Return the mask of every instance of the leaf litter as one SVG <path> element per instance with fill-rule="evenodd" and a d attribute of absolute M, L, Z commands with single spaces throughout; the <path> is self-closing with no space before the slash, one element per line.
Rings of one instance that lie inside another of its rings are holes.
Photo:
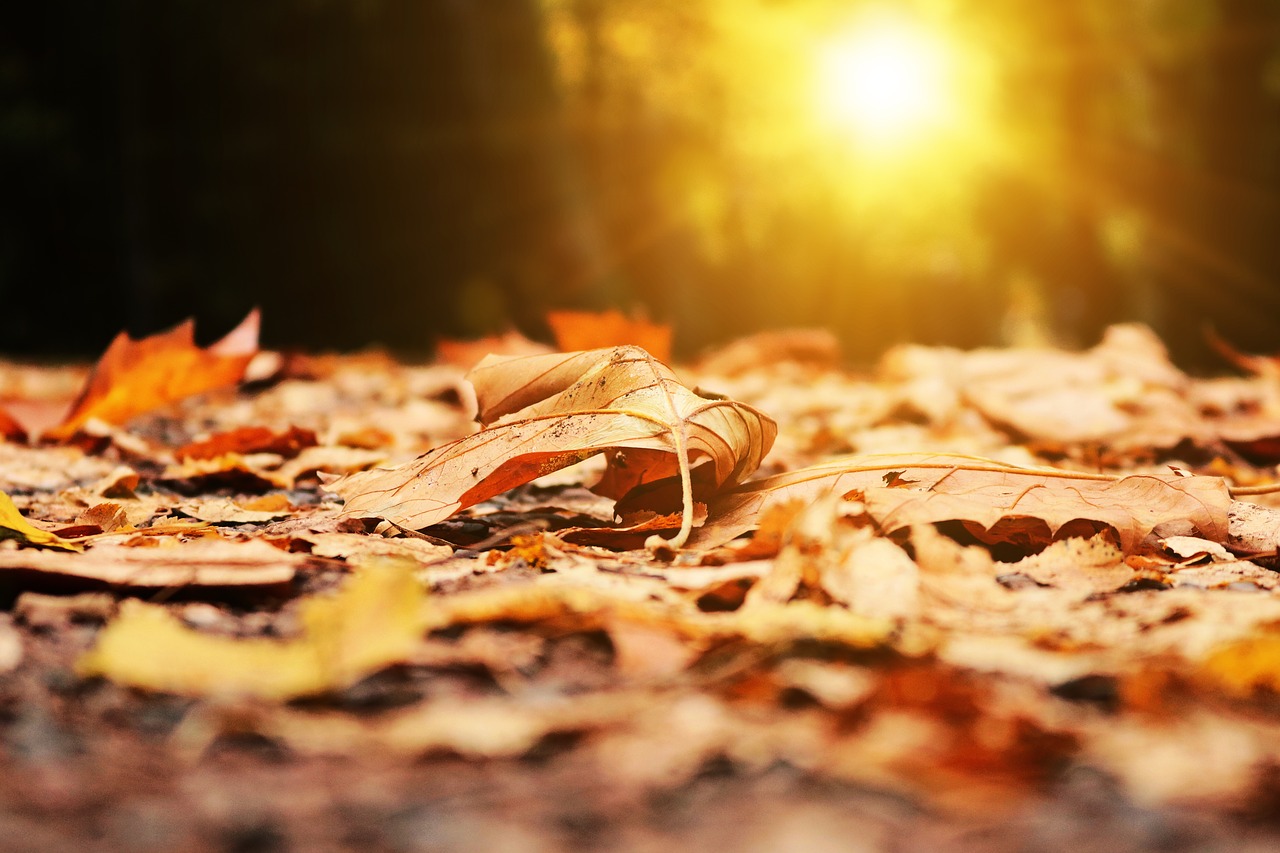
<path fill-rule="evenodd" d="M 18 624 L 0 626 L 5 667 L 17 674 L 40 667 L 47 638 L 87 623 L 90 631 L 60 654 L 87 691 L 129 686 L 141 708 L 174 695 L 192 699 L 157 748 L 188 763 L 248 733 L 305 762 L 314 756 L 482 762 L 493 779 L 527 772 L 526 759 L 557 743 L 553 765 L 591 776 L 616 804 L 682 789 L 715 764 L 748 781 L 786 765 L 809 780 L 898 796 L 960 827 L 1036 812 L 1070 771 L 1100 773 L 1135 810 L 1180 809 L 1219 828 L 1273 798 L 1280 757 L 1280 594 L 1274 569 L 1280 516 L 1265 416 L 1280 398 L 1279 374 L 1249 360 L 1250 376 L 1200 380 L 1177 371 L 1149 331 L 1121 326 L 1086 353 L 899 347 L 868 375 L 842 369 L 827 335 L 789 331 L 745 340 L 676 371 L 634 344 L 650 329 L 619 323 L 602 350 L 550 353 L 531 346 L 463 371 L 446 363 L 415 367 L 373 356 L 281 359 L 269 378 L 230 392 L 238 376 L 223 365 L 163 400 L 132 396 L 136 375 L 163 375 L 166 356 L 130 356 L 143 372 L 124 369 L 115 343 L 64 426 L 39 438 L 8 428 L 0 445 L 0 577 L 22 602 Z M 101 595 L 105 589 L 121 607 L 56 607 L 43 592 Z M 139 399 L 95 428 L 92 396 Z M 222 354 L 187 344 L 178 359 L 245 359 L 257 345 Z M 24 367 L 4 365 L 2 388 L 38 387 Z M 127 351 L 168 352 L 178 334 Z M 596 806 L 621 824 L 636 817 L 602 801 Z M 1202 772 L 1207 750 L 1221 757 L 1212 775 Z"/>

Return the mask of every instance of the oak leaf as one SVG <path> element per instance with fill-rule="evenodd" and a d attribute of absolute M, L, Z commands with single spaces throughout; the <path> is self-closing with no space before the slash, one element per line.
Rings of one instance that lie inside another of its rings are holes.
<path fill-rule="evenodd" d="M 1228 532 L 1228 512 L 1233 502 L 1223 480 L 1216 477 L 1143 474 L 1116 477 L 1044 468 L 1020 467 L 978 457 L 942 454 L 895 454 L 848 457 L 751 482 L 720 495 L 710 508 L 710 519 L 695 535 L 696 546 L 721 544 L 754 526 L 755 519 L 766 507 L 789 500 L 813 500 L 826 494 L 856 495 L 886 534 L 913 525 L 949 521 L 970 522 L 988 531 L 1001 521 L 1027 519 L 1044 525 L 1051 537 L 1072 521 L 1092 522 L 1114 530 L 1124 551 L 1131 551 L 1158 526 L 1170 524 L 1186 525 L 1208 539 L 1221 542 Z M 893 487 L 884 486 L 886 474 L 897 474 Z"/>
<path fill-rule="evenodd" d="M 693 524 L 691 463 L 703 461 L 715 487 L 737 485 L 757 468 L 776 436 L 776 423 L 758 411 L 739 402 L 703 397 L 681 384 L 670 369 L 636 346 L 505 359 L 489 357 L 470 373 L 479 405 L 480 432 L 437 448 L 405 465 L 347 475 L 327 487 L 346 499 L 345 516 L 383 518 L 404 528 L 420 529 L 443 520 L 465 508 L 545 474 L 608 451 L 606 475 L 594 490 L 616 500 L 637 487 L 679 474 L 683 489 L 682 523 L 673 545 L 683 544 Z"/>
<path fill-rule="evenodd" d="M 92 418 L 120 426 L 139 415 L 195 395 L 238 384 L 258 350 L 259 313 L 255 308 L 239 326 L 218 342 L 202 350 L 194 344 L 194 321 L 188 320 L 169 331 L 135 341 L 123 332 L 114 339 L 99 361 L 60 425 L 46 433 L 47 438 L 66 441 Z"/>

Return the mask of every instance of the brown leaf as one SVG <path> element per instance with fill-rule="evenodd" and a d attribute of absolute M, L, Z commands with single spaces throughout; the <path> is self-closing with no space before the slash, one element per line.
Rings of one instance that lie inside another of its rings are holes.
<path fill-rule="evenodd" d="M 136 416 L 194 395 L 238 384 L 257 350 L 259 314 L 254 309 L 240 325 L 219 342 L 205 349 L 196 348 L 194 341 L 194 323 L 189 320 L 169 331 L 136 341 L 123 332 L 116 337 L 101 358 L 78 397 L 60 425 L 46 435 L 59 441 L 69 439 L 91 418 L 114 424 L 124 424 Z"/>
<path fill-rule="evenodd" d="M 872 516 L 886 533 L 917 524 L 956 521 L 971 522 L 990 532 L 1002 519 L 1042 521 L 1050 538 L 1072 521 L 1094 522 L 1115 530 L 1124 551 L 1132 551 L 1157 525 L 1188 524 L 1206 538 L 1221 542 L 1227 534 L 1227 513 L 1232 501 L 1221 478 L 1143 474 L 1117 478 L 1051 469 L 1022 468 L 976 457 L 940 454 L 895 454 L 883 456 L 849 457 L 748 483 L 721 496 L 710 508 L 711 519 L 695 534 L 694 545 L 705 547 L 724 542 L 751 528 L 764 508 L 780 502 L 857 491 Z M 884 476 L 896 471 L 904 485 L 885 488 Z"/>
<path fill-rule="evenodd" d="M 214 538 L 201 538 L 184 544 L 153 547 L 131 547 L 120 544 L 100 544 L 83 554 L 0 550 L 0 576 L 38 575 L 50 585 L 59 580 L 80 585 L 106 585 L 130 588 L 154 588 L 196 586 L 228 587 L 237 586 L 272 586 L 288 583 L 305 557 L 283 552 L 260 540 L 236 542 Z"/>
<path fill-rule="evenodd" d="M 510 359 L 486 359 L 469 375 L 476 387 L 483 431 L 433 450 L 406 465 L 349 475 L 328 486 L 346 499 L 345 515 L 383 518 L 405 528 L 418 529 L 443 520 L 459 510 L 551 472 L 608 450 L 605 495 L 617 499 L 634 487 L 680 473 L 684 485 L 684 522 L 674 544 L 682 544 L 694 520 L 689 464 L 705 459 L 717 486 L 736 485 L 757 468 L 777 433 L 773 420 L 748 406 L 727 400 L 703 398 L 679 383 L 672 371 L 637 346 Z"/>
<path fill-rule="evenodd" d="M 703 357 L 697 366 L 700 372 L 721 376 L 739 376 L 753 371 L 772 368 L 781 363 L 793 363 L 820 369 L 832 369 L 839 365 L 841 358 L 840 340 L 830 330 L 798 328 L 767 331 L 736 340 Z"/>
<path fill-rule="evenodd" d="M 629 318 L 615 309 L 602 312 L 570 311 L 553 311 L 548 313 L 547 319 L 559 351 L 570 352 L 624 346 L 637 346 L 647 351 L 660 362 L 670 361 L 672 346 L 672 330 L 669 325 L 653 323 L 641 318 Z"/>

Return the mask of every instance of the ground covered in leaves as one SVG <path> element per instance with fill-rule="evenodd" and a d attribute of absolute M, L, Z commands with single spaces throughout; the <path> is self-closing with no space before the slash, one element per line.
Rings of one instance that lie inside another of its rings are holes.
<path fill-rule="evenodd" d="M 695 848 L 747 850 L 1265 850 L 1280 844 L 1280 498 L 1280 360 L 1231 354 L 1233 376 L 1207 379 L 1184 375 L 1145 328 L 1117 327 L 1089 352 L 900 347 L 862 374 L 841 367 L 837 344 L 819 332 L 774 333 L 738 342 L 691 365 L 669 369 L 655 330 L 619 323 L 597 341 L 574 341 L 571 323 L 556 354 L 516 337 L 443 349 L 439 362 L 411 367 L 380 355 L 314 357 L 258 352 L 251 322 L 209 349 L 193 346 L 189 327 L 142 343 L 119 339 L 96 368 L 0 365 L 0 847 L 16 850 L 515 850 Z M 491 347 L 513 358 L 488 361 L 466 374 Z"/>

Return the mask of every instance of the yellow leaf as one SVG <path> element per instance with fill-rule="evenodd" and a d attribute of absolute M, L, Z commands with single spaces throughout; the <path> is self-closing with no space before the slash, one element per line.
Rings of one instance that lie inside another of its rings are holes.
<path fill-rule="evenodd" d="M 315 597 L 302 604 L 302 634 L 293 640 L 241 639 L 210 635 L 186 627 L 163 607 L 135 601 L 124 602 L 119 617 L 104 629 L 95 648 L 80 659 L 77 671 L 86 676 L 99 675 L 130 686 L 185 695 L 247 696 L 273 700 L 284 700 L 344 688 L 373 672 L 404 659 L 418 646 L 425 627 L 424 590 L 414 576 L 411 563 L 391 560 L 368 564 L 335 596 Z"/>
<path fill-rule="evenodd" d="M 28 545 L 74 551 L 80 551 L 82 546 L 35 527 L 22 516 L 7 494 L 0 491 L 0 539 L 15 539 L 19 542 Z"/>
<path fill-rule="evenodd" d="M 1245 639 L 1219 647 L 1204 660 L 1202 667 L 1203 674 L 1228 692 L 1240 696 L 1247 696 L 1261 689 L 1280 694 L 1280 635 L 1269 634 Z"/>

